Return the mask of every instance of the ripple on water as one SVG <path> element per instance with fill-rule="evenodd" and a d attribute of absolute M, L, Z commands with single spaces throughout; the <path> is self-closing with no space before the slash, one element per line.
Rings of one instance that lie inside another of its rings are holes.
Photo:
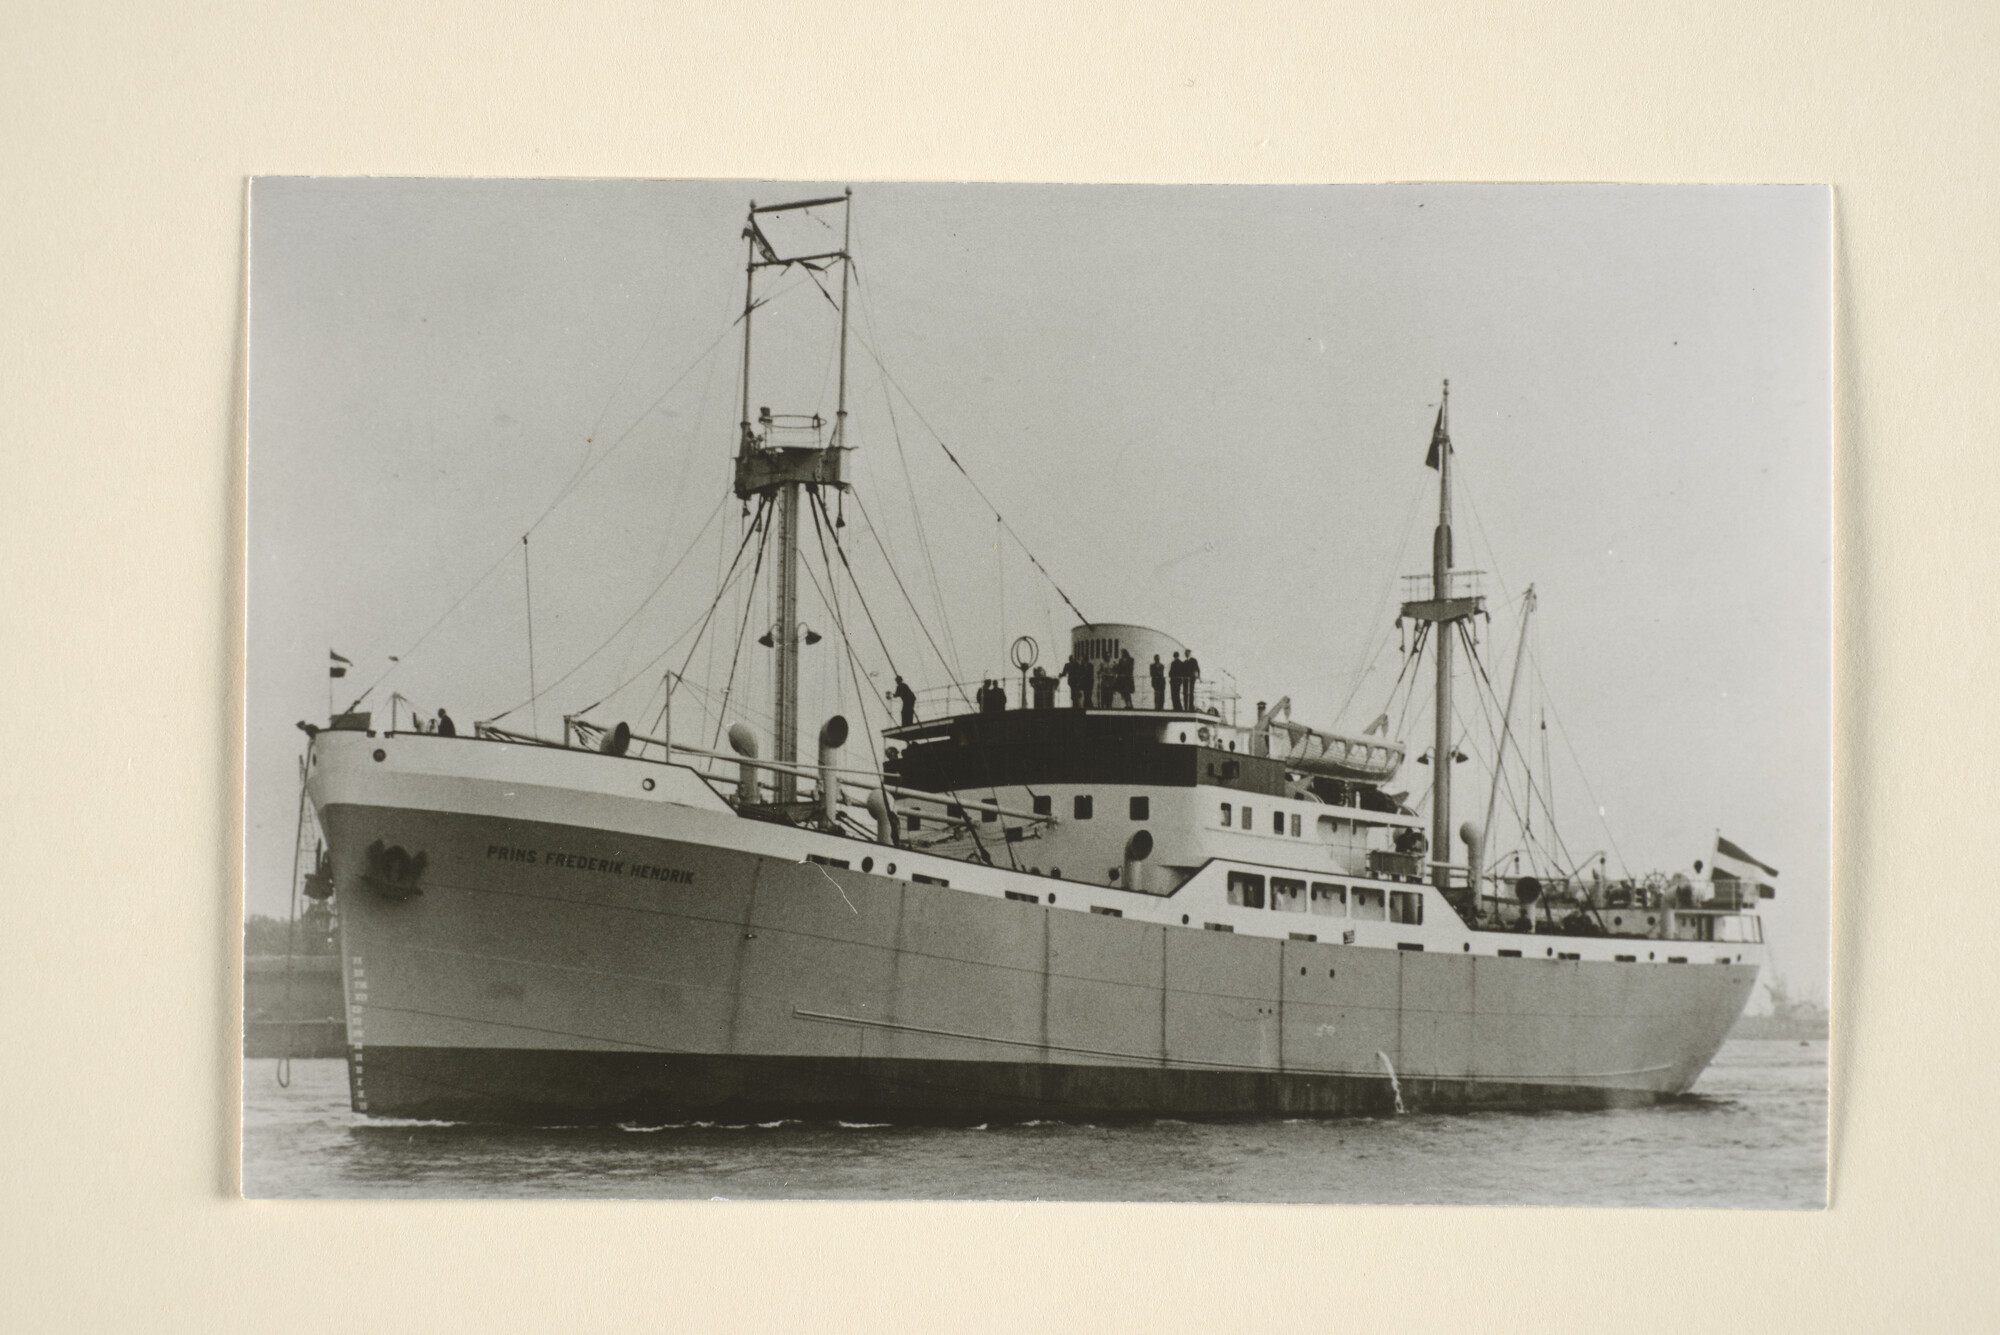
<path fill-rule="evenodd" d="M 252 1197 L 509 1197 L 1138 1200 L 1819 1208 L 1825 1201 L 1827 1043 L 1740 1039 L 1726 1044 L 1693 1093 L 1663 1105 L 1601 1112 L 1483 1113 L 1326 1121 L 1292 1118 L 1212 1124 L 1165 1118 L 1116 1127 L 1048 1119 L 947 1128 L 795 1120 L 736 1124 L 705 1122 L 541 1129 L 410 1119 L 365 1119 L 350 1113 L 344 1062 L 295 1060 L 290 1089 L 277 1087 L 266 1062 L 246 1066 L 243 1134 L 243 1190 Z"/>

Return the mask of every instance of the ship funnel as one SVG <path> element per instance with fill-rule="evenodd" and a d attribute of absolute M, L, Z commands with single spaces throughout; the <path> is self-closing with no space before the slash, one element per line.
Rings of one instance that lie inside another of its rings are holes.
<path fill-rule="evenodd" d="M 625 756 L 629 748 L 632 734 L 628 723 L 620 721 L 610 730 L 606 732 L 601 740 L 599 749 L 602 754 L 613 756 Z"/>
<path fill-rule="evenodd" d="M 838 793 L 837 780 L 833 767 L 839 748 L 844 745 L 848 734 L 848 724 L 844 716 L 836 714 L 827 720 L 819 732 L 819 794 L 822 820 L 830 827 L 836 822 Z"/>
<path fill-rule="evenodd" d="M 1475 822 L 1467 821 L 1460 826 L 1459 836 L 1466 845 L 1468 865 L 1468 886 L 1473 896 L 1473 907 L 1476 916 L 1478 909 L 1478 900 L 1484 864 L 1484 832 Z"/>
<path fill-rule="evenodd" d="M 727 736 L 732 749 L 745 758 L 739 769 L 738 799 L 740 803 L 753 804 L 759 801 L 757 767 L 752 763 L 758 754 L 758 743 L 754 731 L 746 724 L 739 722 L 730 726 Z"/>
<path fill-rule="evenodd" d="M 866 801 L 867 809 L 875 819 L 878 842 L 893 846 L 895 842 L 894 835 L 894 816 L 884 793 L 879 788 L 869 790 Z"/>
<path fill-rule="evenodd" d="M 1122 872 L 1122 884 L 1125 889 L 1144 892 L 1145 886 L 1145 862 L 1152 854 L 1155 842 L 1149 831 L 1141 830 L 1134 833 L 1127 841 L 1124 851 L 1124 864 Z"/>

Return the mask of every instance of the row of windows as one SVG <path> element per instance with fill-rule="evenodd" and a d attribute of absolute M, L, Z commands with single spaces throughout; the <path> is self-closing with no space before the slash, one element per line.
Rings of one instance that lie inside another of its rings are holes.
<path fill-rule="evenodd" d="M 1302 833 L 1302 819 L 1300 814 L 1292 812 L 1287 820 L 1287 813 L 1273 810 L 1271 824 L 1273 834 L 1282 835 L 1289 833 L 1290 837 L 1300 837 Z M 1240 810 L 1240 829 L 1249 830 L 1255 827 L 1254 810 L 1250 805 L 1244 805 Z M 1234 817 L 1235 813 L 1231 803 L 1223 802 L 1220 806 L 1221 825 L 1230 827 L 1236 824 Z"/>
<path fill-rule="evenodd" d="M 1335 884 L 1271 876 L 1268 885 L 1271 910 L 1381 920 L 1418 926 L 1423 920 L 1423 894 L 1415 891 L 1387 891 L 1359 886 L 1350 888 Z M 1233 871 L 1228 874 L 1227 895 L 1229 904 L 1262 909 L 1267 903 L 1266 877 L 1256 873 Z"/>
<path fill-rule="evenodd" d="M 1145 821 L 1151 818 L 1149 796 L 1137 795 L 1128 798 L 1128 815 L 1132 821 Z M 1091 820 L 1094 815 L 1094 797 L 1088 794 L 1078 794 L 1073 797 L 1072 811 L 1075 820 Z M 1034 814 L 1041 816 L 1052 815 L 1052 798 L 1048 795 L 1037 795 L 1032 798 Z M 922 817 L 914 812 L 904 816 L 905 828 L 912 831 L 922 828 Z M 961 805 L 953 804 L 946 807 L 947 818 L 965 820 L 967 810 Z M 988 808 L 980 811 L 983 823 L 992 823 L 998 820 L 998 814 Z"/>

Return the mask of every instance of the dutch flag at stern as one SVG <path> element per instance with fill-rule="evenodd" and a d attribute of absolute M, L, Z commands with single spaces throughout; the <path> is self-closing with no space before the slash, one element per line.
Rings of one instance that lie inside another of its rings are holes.
<path fill-rule="evenodd" d="M 1718 884 L 1737 883 L 1754 887 L 1754 897 L 1767 899 L 1775 897 L 1775 887 L 1772 883 L 1779 874 L 1777 869 L 1756 858 L 1718 833 L 1711 868 L 1711 882 Z"/>

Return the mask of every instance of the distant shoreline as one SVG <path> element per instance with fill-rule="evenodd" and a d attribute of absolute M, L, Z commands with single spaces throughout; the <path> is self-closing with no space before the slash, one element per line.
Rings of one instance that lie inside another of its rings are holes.
<path fill-rule="evenodd" d="M 1830 1033 L 1828 1016 L 1820 1015 L 1800 1018 L 1745 1014 L 1738 1019 L 1728 1034 L 1729 1039 L 1774 1039 L 1823 1040 L 1828 1038 Z"/>

